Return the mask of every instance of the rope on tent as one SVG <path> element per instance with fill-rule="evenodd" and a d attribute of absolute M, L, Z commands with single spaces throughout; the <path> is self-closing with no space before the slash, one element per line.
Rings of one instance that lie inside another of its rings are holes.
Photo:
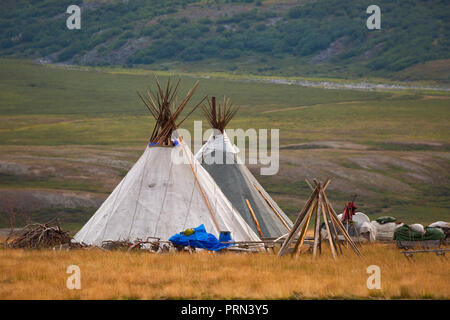
<path fill-rule="evenodd" d="M 194 169 L 193 165 L 185 148 L 184 142 L 180 136 L 179 142 L 182 147 L 189 162 L 192 171 L 200 191 L 204 199 L 209 211 L 211 215 L 217 230 L 219 232 L 221 231 L 218 223 L 215 217 L 214 213 L 206 196 L 202 188 L 198 179 L 198 177 Z"/>

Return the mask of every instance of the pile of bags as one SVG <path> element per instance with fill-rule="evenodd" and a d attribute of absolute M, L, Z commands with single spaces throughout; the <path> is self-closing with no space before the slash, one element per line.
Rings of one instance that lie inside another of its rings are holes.
<path fill-rule="evenodd" d="M 375 230 L 375 236 L 376 240 L 383 241 L 392 241 L 394 237 L 394 233 L 396 229 L 402 227 L 404 223 L 399 223 L 396 218 L 389 216 L 384 216 L 378 218 L 374 221 L 371 222 L 371 224 Z"/>
<path fill-rule="evenodd" d="M 389 216 L 378 217 L 375 221 L 370 222 L 376 230 L 376 240 L 383 241 L 390 241 L 394 240 L 407 241 L 440 240 L 446 239 L 450 232 L 450 224 L 442 221 L 435 222 L 426 227 L 420 224 L 413 224 L 409 225 L 398 222 L 396 218 Z"/>
<path fill-rule="evenodd" d="M 428 227 L 430 226 L 424 228 L 421 224 L 417 224 L 409 226 L 405 224 L 396 230 L 394 234 L 394 240 L 405 241 L 413 241 L 436 240 L 441 240 L 445 239 L 445 235 L 443 231 L 439 228 L 435 227 Z"/>
<path fill-rule="evenodd" d="M 357 212 L 353 217 L 353 221 L 355 228 L 350 224 L 348 226 L 348 234 L 355 240 L 360 240 L 373 242 L 377 241 L 394 241 L 392 240 L 409 241 L 438 240 L 448 239 L 450 232 L 450 223 L 442 221 L 435 222 L 426 227 L 420 224 L 413 224 L 409 225 L 399 222 L 395 217 L 389 216 L 382 216 L 371 222 L 368 216 L 361 212 Z M 327 239 L 327 234 L 324 223 L 321 225 L 321 234 L 323 239 Z M 338 237 L 343 240 L 342 234 L 338 230 Z M 342 213 L 337 218 L 342 219 Z M 343 227 L 346 227 L 345 222 Z"/>
<path fill-rule="evenodd" d="M 442 240 L 448 238 L 449 224 L 442 221 L 437 222 L 433 223 L 428 226 L 424 228 L 421 224 L 413 224 L 409 226 L 405 224 L 400 228 L 395 231 L 394 236 L 394 240 L 405 241 L 412 241 L 435 240 Z"/>

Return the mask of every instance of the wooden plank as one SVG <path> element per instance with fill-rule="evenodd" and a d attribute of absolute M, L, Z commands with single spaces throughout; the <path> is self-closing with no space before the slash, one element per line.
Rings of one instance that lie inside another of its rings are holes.
<path fill-rule="evenodd" d="M 260 227 L 259 222 L 254 212 L 248 199 L 245 199 L 248 207 L 251 213 L 255 223 L 258 231 L 261 237 L 262 238 L 263 238 L 263 234 Z"/>
<path fill-rule="evenodd" d="M 221 243 L 228 244 L 281 244 L 285 241 L 277 241 L 267 240 L 263 240 L 261 241 L 235 241 L 223 242 Z"/>
<path fill-rule="evenodd" d="M 253 185 L 258 192 L 259 192 L 266 202 L 270 207 L 283 224 L 289 232 L 290 229 L 286 222 L 284 220 L 279 213 L 273 206 L 263 193 L 257 186 L 254 182 Z"/>

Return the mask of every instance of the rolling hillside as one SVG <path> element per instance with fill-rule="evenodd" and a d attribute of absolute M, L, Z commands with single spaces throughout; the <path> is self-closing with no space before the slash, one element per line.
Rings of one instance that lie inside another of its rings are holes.
<path fill-rule="evenodd" d="M 83 1 L 65 0 L 5 0 L 0 5 L 0 55 L 6 57 L 33 58 L 43 62 L 88 65 L 117 65 L 131 67 L 147 67 L 154 70 L 199 71 L 221 71 L 253 74 L 360 78 L 373 77 L 387 77 L 399 80 L 434 80 L 447 84 L 449 80 L 450 62 L 450 19 L 450 5 L 444 0 L 377 1 L 381 11 L 381 30 L 366 29 L 367 7 L 373 2 L 366 0 L 297 0 L 208 0 L 204 1 L 188 0 L 87 0 Z M 67 6 L 77 3 L 81 8 L 81 30 L 68 30 L 66 26 Z"/>

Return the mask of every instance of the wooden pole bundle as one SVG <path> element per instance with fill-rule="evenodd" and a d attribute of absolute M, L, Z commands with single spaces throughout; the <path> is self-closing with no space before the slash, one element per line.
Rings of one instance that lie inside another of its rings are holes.
<path fill-rule="evenodd" d="M 206 119 L 210 124 L 213 129 L 216 129 L 223 133 L 226 127 L 235 115 L 239 109 L 239 108 L 232 106 L 230 99 L 224 98 L 223 104 L 216 105 L 216 98 L 212 96 L 212 101 L 207 100 L 208 104 L 203 104 L 202 109 Z"/>
<path fill-rule="evenodd" d="M 332 207 L 326 196 L 325 191 L 331 180 L 327 179 L 323 184 L 314 179 L 315 187 L 308 181 L 307 182 L 312 190 L 312 193 L 298 217 L 289 233 L 278 252 L 278 256 L 282 256 L 287 254 L 291 245 L 297 239 L 295 244 L 293 253 L 298 257 L 304 242 L 310 221 L 314 220 L 314 234 L 312 246 L 313 250 L 313 259 L 317 254 L 317 250 L 321 251 L 320 221 L 323 220 L 325 227 L 332 255 L 335 260 L 338 255 L 343 253 L 338 237 L 337 229 L 341 232 L 347 242 L 352 248 L 357 255 L 361 255 L 361 253 L 353 241 Z"/>
<path fill-rule="evenodd" d="M 155 94 L 149 90 L 145 96 L 138 92 L 137 93 L 140 98 L 156 121 L 150 140 L 150 142 L 165 145 L 172 145 L 172 132 L 176 130 L 186 119 L 206 98 L 206 96 L 180 121 L 176 123 L 177 119 L 193 95 L 199 83 L 198 80 L 195 84 L 189 91 L 180 103 L 177 102 L 176 95 L 180 81 L 178 81 L 175 87 L 172 86 L 169 78 L 165 91 L 155 76 L 157 88 L 157 93 Z"/>

